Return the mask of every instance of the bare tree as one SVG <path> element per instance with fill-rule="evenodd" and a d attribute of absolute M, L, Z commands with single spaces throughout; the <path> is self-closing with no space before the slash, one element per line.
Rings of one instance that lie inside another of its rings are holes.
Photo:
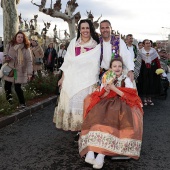
<path fill-rule="evenodd" d="M 18 29 L 18 21 L 19 23 L 18 16 L 16 6 L 20 1 L 21 0 L 1 0 L 1 6 L 3 9 L 3 28 L 4 36 L 3 34 L 4 38 L 4 47 L 5 47 L 7 43 L 11 40 L 13 36 L 17 33 Z"/>
<path fill-rule="evenodd" d="M 25 25 L 24 23 L 25 30 L 28 30 L 29 28 L 29 26 L 27 22 L 28 19 L 24 19 L 24 21 Z"/>
<path fill-rule="evenodd" d="M 98 29 L 99 25 L 99 20 L 101 19 L 102 15 L 97 19 L 97 20 L 93 22 L 95 29 Z"/>
<path fill-rule="evenodd" d="M 87 18 L 92 21 L 95 28 L 96 29 L 98 29 L 99 25 L 99 20 L 101 19 L 102 15 L 95 21 L 93 21 L 94 17 L 91 11 L 92 10 L 88 11 L 90 12 L 86 11 L 87 15 Z"/>
<path fill-rule="evenodd" d="M 23 23 L 21 13 L 20 14 L 18 17 L 19 19 L 19 23 L 22 24 Z"/>
<path fill-rule="evenodd" d="M 19 24 L 19 30 L 22 30 L 24 25 L 23 22 L 21 12 L 19 16 L 18 14 Z"/>
<path fill-rule="evenodd" d="M 62 3 L 61 5 L 61 0 L 56 0 L 56 2 L 52 6 L 52 0 L 51 1 L 50 8 L 45 8 L 46 2 L 46 0 L 41 0 L 41 4 L 39 5 L 33 2 L 33 0 L 31 0 L 31 3 L 39 7 L 39 11 L 42 12 L 47 15 L 50 15 L 51 17 L 58 18 L 62 19 L 67 22 L 69 27 L 70 37 L 71 39 L 75 37 L 75 35 L 76 25 L 74 25 L 78 22 L 77 20 L 81 18 L 81 16 L 79 12 L 75 13 L 77 14 L 73 14 L 78 6 L 78 3 L 77 5 L 76 0 L 69 0 L 67 3 L 66 7 L 65 12 L 60 11 L 61 9 Z M 53 6 L 53 8 L 51 7 Z"/>

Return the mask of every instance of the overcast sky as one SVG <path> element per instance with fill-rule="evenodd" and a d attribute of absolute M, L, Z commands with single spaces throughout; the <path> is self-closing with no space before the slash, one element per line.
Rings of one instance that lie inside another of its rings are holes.
<path fill-rule="evenodd" d="M 91 10 L 94 16 L 94 20 L 97 20 L 100 15 L 102 14 L 101 20 L 106 19 L 110 20 L 114 30 L 118 30 L 121 34 L 125 35 L 130 33 L 133 34 L 136 39 L 141 40 L 146 39 L 150 39 L 154 41 L 159 40 L 163 40 L 167 39 L 168 34 L 170 34 L 170 9 L 169 0 L 120 0 L 77 0 L 78 6 L 75 12 L 81 12 L 81 18 L 83 19 L 87 17 L 86 12 Z M 67 23 L 62 20 L 58 18 L 53 18 L 38 11 L 38 7 L 31 4 L 31 0 L 20 0 L 20 4 L 17 6 L 18 10 L 18 14 L 22 13 L 22 18 L 28 20 L 32 19 L 35 14 L 38 14 L 38 23 L 40 30 L 43 28 L 43 20 L 47 22 L 51 21 L 51 26 L 48 35 L 53 36 L 53 32 L 52 31 L 56 23 L 58 31 L 60 30 L 60 35 L 63 36 L 63 30 L 67 29 L 68 31 Z M 0 36 L 3 36 L 3 29 L 2 24 L 3 26 L 2 8 L 0 8 Z M 64 12 L 66 4 L 68 0 L 62 0 L 62 11 Z M 42 0 L 33 0 L 34 3 L 40 4 Z M 51 0 L 47 0 L 46 8 L 48 8 Z M 54 3 L 57 0 L 53 0 Z"/>

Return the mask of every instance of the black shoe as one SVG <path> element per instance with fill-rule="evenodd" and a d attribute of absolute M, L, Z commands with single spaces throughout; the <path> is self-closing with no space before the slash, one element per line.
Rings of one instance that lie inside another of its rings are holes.
<path fill-rule="evenodd" d="M 78 142 L 80 134 L 80 132 L 78 132 L 74 138 L 74 142 Z"/>

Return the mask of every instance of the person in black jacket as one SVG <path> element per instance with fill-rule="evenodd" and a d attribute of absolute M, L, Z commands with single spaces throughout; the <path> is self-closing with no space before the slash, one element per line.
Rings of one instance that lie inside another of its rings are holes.
<path fill-rule="evenodd" d="M 57 55 L 56 51 L 53 46 L 53 43 L 50 43 L 48 46 L 48 47 L 45 52 L 44 55 L 44 60 L 45 66 L 48 72 L 49 70 L 52 74 L 54 70 L 55 61 L 57 57 Z"/>

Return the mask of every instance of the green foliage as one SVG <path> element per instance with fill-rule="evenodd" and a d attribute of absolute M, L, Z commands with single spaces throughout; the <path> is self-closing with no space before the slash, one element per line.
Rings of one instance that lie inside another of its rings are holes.
<path fill-rule="evenodd" d="M 6 97 L 4 92 L 2 93 L 0 93 L 0 102 L 1 100 L 0 109 L 0 116 L 1 114 L 4 115 L 8 115 L 12 113 L 16 109 L 17 103 L 17 101 L 16 103 L 17 99 L 16 95 L 12 95 L 12 102 L 13 104 L 12 105 L 7 102 Z"/>
<path fill-rule="evenodd" d="M 18 105 L 18 100 L 17 96 L 15 92 L 12 95 L 12 99 L 11 103 L 13 104 L 8 104 L 10 103 L 6 100 L 6 96 L 4 92 L 2 93 L 0 93 L 0 102 L 1 100 L 0 109 L 0 115 L 9 115 L 15 112 L 16 111 L 17 111 L 16 109 L 19 104 Z M 27 103 L 27 101 L 32 99 L 38 97 L 37 93 L 35 92 L 31 89 L 26 90 L 25 87 L 22 87 L 24 92 L 24 96 L 26 101 Z"/>
<path fill-rule="evenodd" d="M 22 88 L 24 92 L 24 96 L 27 104 L 27 101 L 37 98 L 40 96 L 44 96 L 47 94 L 55 94 L 57 82 L 58 80 L 58 76 L 56 75 L 51 74 L 47 74 L 46 76 L 40 77 L 36 76 L 34 80 L 31 81 L 22 87 Z M 4 92 L 2 93 L 0 93 L 0 115 L 10 115 L 10 114 L 15 112 L 18 105 L 18 100 L 16 95 L 15 92 L 13 93 L 12 98 L 12 105 L 7 102 L 6 97 Z"/>
<path fill-rule="evenodd" d="M 58 80 L 58 76 L 53 74 L 49 74 L 46 76 L 36 76 L 34 80 L 30 81 L 27 85 L 26 87 L 25 85 L 26 91 L 30 89 L 34 90 L 31 92 L 36 93 L 39 95 L 51 94 L 55 94 L 56 87 Z"/>

